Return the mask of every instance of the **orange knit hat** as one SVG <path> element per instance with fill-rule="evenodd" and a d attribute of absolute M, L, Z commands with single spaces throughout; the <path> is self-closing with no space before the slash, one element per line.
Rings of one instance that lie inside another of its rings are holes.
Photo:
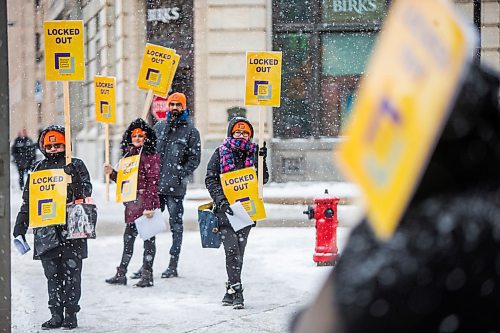
<path fill-rule="evenodd" d="M 51 144 L 57 144 L 57 143 L 61 144 L 65 144 L 65 135 L 57 131 L 48 131 L 44 136 L 43 145 L 45 146 Z"/>
<path fill-rule="evenodd" d="M 167 101 L 167 105 L 169 105 L 171 101 L 172 102 L 178 102 L 182 104 L 182 109 L 185 110 L 187 102 L 185 94 L 177 92 L 173 92 L 168 98 Z"/>
<path fill-rule="evenodd" d="M 147 135 L 145 131 L 144 131 L 140 128 L 135 128 L 131 133 L 131 137 L 132 137 L 137 134 L 142 135 L 145 139 L 147 136 Z"/>
<path fill-rule="evenodd" d="M 251 137 L 253 137 L 253 135 L 252 131 L 250 127 L 246 122 L 240 121 L 236 123 L 235 123 L 231 131 L 231 135 L 232 134 L 237 131 L 244 131 L 250 134 Z"/>

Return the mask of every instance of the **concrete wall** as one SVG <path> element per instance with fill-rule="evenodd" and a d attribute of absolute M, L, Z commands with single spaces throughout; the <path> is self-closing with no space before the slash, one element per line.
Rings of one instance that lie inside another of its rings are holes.
<path fill-rule="evenodd" d="M 34 98 L 35 76 L 35 19 L 35 9 L 32 1 L 7 0 L 8 37 L 9 63 L 10 123 L 11 123 L 9 136 L 11 140 L 17 136 L 18 131 L 22 128 L 26 128 L 30 137 L 36 137 L 38 132 L 37 109 L 37 105 Z"/>
<path fill-rule="evenodd" d="M 119 145 L 122 134 L 128 124 L 134 119 L 141 116 L 146 94 L 135 87 L 146 39 L 145 20 L 145 1 L 129 0 L 114 1 L 110 0 L 92 0 L 85 3 L 82 8 L 82 15 L 86 29 L 86 80 L 84 84 L 84 94 L 83 98 L 84 112 L 83 125 L 76 138 L 76 154 L 86 158 L 90 173 L 98 179 L 103 179 L 102 166 L 104 162 L 104 125 L 95 121 L 94 100 L 94 75 L 116 76 L 117 123 L 110 126 L 110 137 L 111 147 L 110 160 L 112 164 L 116 164 L 120 156 Z"/>
<path fill-rule="evenodd" d="M 271 22 L 269 18 L 271 13 L 271 0 L 195 0 L 194 38 L 195 42 L 195 58 L 196 124 L 202 136 L 202 162 L 195 175 L 195 182 L 202 183 L 208 161 L 215 147 L 220 144 L 225 136 L 228 122 L 226 109 L 236 106 L 244 107 L 245 71 L 245 63 L 246 51 L 261 51 L 272 50 L 270 37 L 271 33 Z M 258 141 L 258 127 L 259 107 L 247 107 L 247 116 L 254 125 Z M 265 139 L 270 137 L 271 108 L 265 108 Z"/>

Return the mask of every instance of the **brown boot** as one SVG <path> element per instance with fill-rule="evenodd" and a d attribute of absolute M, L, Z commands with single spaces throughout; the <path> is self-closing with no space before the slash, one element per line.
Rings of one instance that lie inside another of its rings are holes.
<path fill-rule="evenodd" d="M 153 285 L 153 277 L 152 272 L 147 270 L 143 270 L 141 276 L 141 278 L 138 283 L 133 286 L 144 288 L 145 287 L 152 287 Z"/>
<path fill-rule="evenodd" d="M 126 274 L 127 270 L 123 268 L 119 267 L 117 267 L 117 271 L 115 275 L 115 276 L 105 280 L 105 282 L 111 284 L 126 285 L 127 283 L 127 278 L 125 274 Z"/>

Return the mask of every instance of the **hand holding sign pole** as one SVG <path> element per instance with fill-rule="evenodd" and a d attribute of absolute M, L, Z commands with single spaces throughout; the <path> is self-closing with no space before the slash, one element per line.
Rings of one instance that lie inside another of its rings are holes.
<path fill-rule="evenodd" d="M 105 123 L 105 163 L 110 164 L 109 139 L 109 124 L 116 124 L 116 96 L 115 92 L 116 88 L 116 77 L 96 76 L 95 75 L 94 80 L 95 108 L 95 113 L 96 121 Z M 109 175 L 106 175 L 106 200 L 109 201 Z"/>
<path fill-rule="evenodd" d="M 245 105 L 250 106 L 267 106 L 280 107 L 281 76 L 282 52 L 247 52 L 246 57 L 246 74 Z M 258 188 L 259 198 L 263 198 L 263 177 L 264 173 L 263 162 L 263 157 L 258 155 Z M 264 141 L 264 121 L 265 113 L 263 107 L 259 111 L 259 147 L 263 147 Z"/>
<path fill-rule="evenodd" d="M 70 110 L 69 81 L 84 81 L 84 48 L 83 21 L 45 21 L 44 26 L 45 54 L 45 72 L 47 81 L 63 81 L 64 106 L 65 126 L 65 146 L 66 164 L 71 163 L 71 131 Z M 67 177 L 69 183 L 72 177 Z"/>
<path fill-rule="evenodd" d="M 143 109 L 142 118 L 146 121 L 153 99 L 153 95 L 157 95 L 162 97 L 166 97 L 172 82 L 180 57 L 174 50 L 160 46 L 148 43 L 146 46 L 142 61 L 137 83 L 137 87 L 148 92 Z"/>

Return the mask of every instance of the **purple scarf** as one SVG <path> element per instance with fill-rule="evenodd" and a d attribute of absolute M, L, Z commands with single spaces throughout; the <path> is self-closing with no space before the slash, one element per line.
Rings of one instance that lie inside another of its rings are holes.
<path fill-rule="evenodd" d="M 238 150 L 248 153 L 245 161 L 245 167 L 254 166 L 254 162 L 256 149 L 256 145 L 250 141 L 246 140 L 242 138 L 231 138 L 229 137 L 224 140 L 223 144 L 219 147 L 220 167 L 221 173 L 232 171 L 236 168 L 234 156 L 233 151 Z"/>

